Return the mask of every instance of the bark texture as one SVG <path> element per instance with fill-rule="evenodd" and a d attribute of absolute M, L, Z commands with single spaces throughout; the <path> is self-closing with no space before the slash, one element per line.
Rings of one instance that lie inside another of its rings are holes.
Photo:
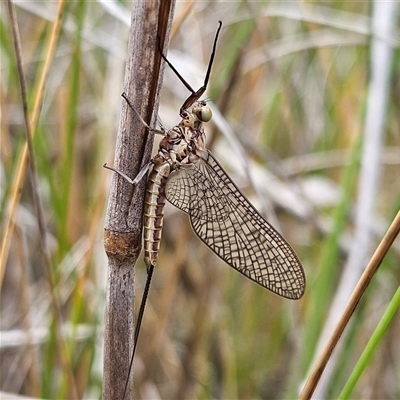
<path fill-rule="evenodd" d="M 105 316 L 103 400 L 122 399 L 125 382 L 128 376 L 130 357 L 133 347 L 134 317 L 134 266 L 141 250 L 143 201 L 145 185 L 145 179 L 138 185 L 134 187 L 118 175 L 114 174 L 110 190 L 105 223 L 104 243 L 109 262 L 108 267 L 107 295 Z M 150 126 L 155 126 L 162 80 L 163 65 L 158 46 L 158 36 L 165 54 L 167 48 L 174 8 L 174 1 L 159 0 L 150 2 L 142 0 L 134 2 L 133 8 L 124 85 L 124 91 L 137 111 Z M 125 100 L 121 98 L 122 106 L 117 137 L 114 167 L 134 179 L 142 166 L 150 160 L 153 138 L 147 131 L 137 116 L 129 107 Z M 132 398 L 132 383 L 129 383 L 126 398 Z"/>

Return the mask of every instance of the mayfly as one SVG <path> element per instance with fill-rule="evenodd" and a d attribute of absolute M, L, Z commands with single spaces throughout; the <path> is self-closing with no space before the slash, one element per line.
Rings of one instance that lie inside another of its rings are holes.
<path fill-rule="evenodd" d="M 282 297 L 298 300 L 303 294 L 305 289 L 305 274 L 296 253 L 280 234 L 266 221 L 240 191 L 229 177 L 215 158 L 205 147 L 205 135 L 203 124 L 211 120 L 212 114 L 210 107 L 200 98 L 206 90 L 215 54 L 216 46 L 222 23 L 219 23 L 203 86 L 195 92 L 161 51 L 161 56 L 191 93 L 180 109 L 181 123 L 170 129 L 152 129 L 139 117 L 150 131 L 163 134 L 158 151 L 149 164 L 142 169 L 134 180 L 117 170 L 107 167 L 116 172 L 135 185 L 144 177 L 152 165 L 146 189 L 144 212 L 144 259 L 149 274 L 135 332 L 134 351 L 135 351 L 141 319 L 153 269 L 158 259 L 164 211 L 165 199 L 189 215 L 194 232 L 211 250 L 229 265 L 248 278 Z M 128 98 L 123 95 L 131 108 L 135 111 Z"/>

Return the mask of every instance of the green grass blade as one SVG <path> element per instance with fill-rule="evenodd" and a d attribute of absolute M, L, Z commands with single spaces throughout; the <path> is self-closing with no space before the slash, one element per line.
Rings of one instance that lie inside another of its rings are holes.
<path fill-rule="evenodd" d="M 400 287 L 399 287 L 388 306 L 377 327 L 371 337 L 359 359 L 350 376 L 338 398 L 344 400 L 349 399 L 352 392 L 363 372 L 370 363 L 375 351 L 382 340 L 388 328 L 400 306 Z"/>

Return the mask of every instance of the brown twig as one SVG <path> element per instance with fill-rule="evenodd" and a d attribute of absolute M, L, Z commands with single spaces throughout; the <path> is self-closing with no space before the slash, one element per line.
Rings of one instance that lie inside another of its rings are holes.
<path fill-rule="evenodd" d="M 306 400 L 310 399 L 328 362 L 331 355 L 361 298 L 365 292 L 372 278 L 395 239 L 399 235 L 400 229 L 400 211 L 399 211 L 385 234 L 367 266 L 351 296 L 341 317 L 322 354 L 315 365 L 298 400 Z"/>
<path fill-rule="evenodd" d="M 121 398 L 129 371 L 130 354 L 132 353 L 134 324 L 133 317 L 134 293 L 134 266 L 141 250 L 142 213 L 144 192 L 144 179 L 135 188 L 118 174 L 114 174 L 111 186 L 105 224 L 104 241 L 109 263 L 108 268 L 107 295 L 105 318 L 103 399 L 108 400 Z M 153 2 L 141 1 L 134 2 L 128 48 L 128 54 L 125 74 L 124 91 L 135 109 L 151 127 L 156 124 L 163 69 L 161 57 L 158 47 L 158 38 L 165 54 L 170 31 L 175 1 L 158 0 Z M 114 167 L 133 179 L 138 174 L 140 167 L 146 164 L 150 159 L 153 140 L 152 136 L 125 100 L 122 100 L 122 107 L 117 138 Z M 131 398 L 131 383 L 128 387 L 126 398 Z"/>

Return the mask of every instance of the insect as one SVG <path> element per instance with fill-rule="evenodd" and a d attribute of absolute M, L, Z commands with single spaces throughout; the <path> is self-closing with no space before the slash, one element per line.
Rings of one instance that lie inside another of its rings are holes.
<path fill-rule="evenodd" d="M 204 83 L 200 89 L 194 91 L 162 53 L 163 58 L 191 93 L 180 109 L 181 123 L 170 129 L 155 130 L 151 128 L 142 120 L 149 130 L 163 135 L 158 151 L 149 164 L 132 180 L 124 174 L 110 167 L 106 167 L 120 174 L 132 184 L 137 184 L 147 173 L 152 165 L 148 180 L 145 197 L 144 218 L 144 259 L 150 275 L 158 259 L 163 221 L 165 199 L 188 215 L 195 234 L 217 255 L 229 265 L 248 278 L 275 293 L 288 299 L 298 299 L 303 295 L 305 288 L 305 275 L 301 264 L 295 252 L 285 240 L 259 213 L 240 191 L 205 145 L 205 134 L 203 125 L 212 119 L 212 111 L 205 101 L 199 100 L 207 86 L 214 58 L 218 36 L 222 25 L 220 21 L 214 41 L 213 48 Z M 141 306 L 137 328 L 140 323 L 143 311 Z M 123 95 L 133 109 L 128 98 Z M 134 331 L 136 340 L 138 332 Z"/>

